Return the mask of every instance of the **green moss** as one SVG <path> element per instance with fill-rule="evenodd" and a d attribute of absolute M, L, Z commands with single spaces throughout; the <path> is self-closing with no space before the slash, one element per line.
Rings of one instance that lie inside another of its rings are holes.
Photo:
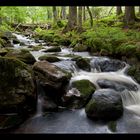
<path fill-rule="evenodd" d="M 7 54 L 9 52 L 5 49 L 3 48 L 1 49 L 0 50 L 0 56 L 3 56 Z"/>
<path fill-rule="evenodd" d="M 109 129 L 113 132 L 116 132 L 117 122 L 115 121 L 110 121 L 108 124 Z"/>
<path fill-rule="evenodd" d="M 11 57 L 16 58 L 23 62 L 27 64 L 34 64 L 35 61 L 36 63 L 36 61 L 32 54 L 26 49 L 23 49 L 19 50 L 10 50 L 6 55 L 7 57 Z"/>
<path fill-rule="evenodd" d="M 83 58 L 78 58 L 76 61 L 77 66 L 82 69 L 88 71 L 90 71 L 91 68 L 90 67 L 89 61 L 87 59 Z"/>
<path fill-rule="evenodd" d="M 42 55 L 44 56 L 40 56 L 38 59 L 42 61 L 43 60 L 45 60 L 49 62 L 56 62 L 60 61 L 60 59 L 52 55 Z"/>
<path fill-rule="evenodd" d="M 32 51 L 38 51 L 44 48 L 43 46 L 34 46 L 32 49 Z"/>
<path fill-rule="evenodd" d="M 85 108 L 85 112 L 89 114 L 92 114 L 93 110 L 93 108 L 96 108 L 97 104 L 95 100 L 95 99 L 92 98 L 88 103 Z"/>
<path fill-rule="evenodd" d="M 74 52 L 82 52 L 87 51 L 88 47 L 86 45 L 80 44 L 78 42 L 78 45 L 77 43 L 73 49 Z"/>
<path fill-rule="evenodd" d="M 93 84 L 88 80 L 78 80 L 80 81 L 76 81 L 72 83 L 72 86 L 78 89 L 83 97 L 91 94 L 95 91 L 95 88 Z"/>
<path fill-rule="evenodd" d="M 57 46 L 55 47 L 48 48 L 47 50 L 43 51 L 45 52 L 60 52 L 61 50 L 61 48 Z"/>
<path fill-rule="evenodd" d="M 17 75 L 19 74 L 16 74 L 16 70 L 19 69 L 27 69 L 28 71 L 27 67 L 28 66 L 24 63 L 16 59 L 7 57 L 0 57 L 0 65 L 1 63 L 0 72 L 1 81 L 0 79 L 0 85 L 3 85 L 3 87 L 8 88 L 7 86 L 10 84 L 11 85 L 15 85 L 16 83 L 17 85 L 16 80 L 19 80 L 14 77 L 16 77 L 15 74 Z"/>

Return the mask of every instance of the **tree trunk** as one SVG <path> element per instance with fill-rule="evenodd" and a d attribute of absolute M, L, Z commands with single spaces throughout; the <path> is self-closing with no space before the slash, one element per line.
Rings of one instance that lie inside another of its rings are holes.
<path fill-rule="evenodd" d="M 119 17 L 120 14 L 122 14 L 122 10 L 121 6 L 117 6 L 116 9 L 116 13 Z"/>
<path fill-rule="evenodd" d="M 92 14 L 90 10 L 89 6 L 85 6 L 87 7 L 88 14 L 89 12 L 90 20 L 90 24 L 92 28 L 93 26 L 93 19 Z"/>
<path fill-rule="evenodd" d="M 50 9 L 47 9 L 47 15 L 48 19 L 51 19 L 52 18 Z"/>
<path fill-rule="evenodd" d="M 78 25 L 81 29 L 82 25 L 82 6 L 79 6 L 78 9 Z"/>
<path fill-rule="evenodd" d="M 135 18 L 136 19 L 134 6 L 125 6 L 125 11 L 124 22 L 127 24 L 133 24 L 135 22 Z"/>
<path fill-rule="evenodd" d="M 66 8 L 67 7 L 63 6 L 61 8 L 61 19 L 65 20 L 66 18 Z"/>
<path fill-rule="evenodd" d="M 83 6 L 83 21 L 87 20 L 86 19 L 86 13 L 85 6 Z"/>
<path fill-rule="evenodd" d="M 73 30 L 77 25 L 77 7 L 75 6 L 70 6 L 69 9 L 69 13 L 68 22 L 66 26 L 63 31 L 64 34 L 65 32 Z"/>
<path fill-rule="evenodd" d="M 53 23 L 55 24 L 57 21 L 57 11 L 56 6 L 53 6 Z"/>

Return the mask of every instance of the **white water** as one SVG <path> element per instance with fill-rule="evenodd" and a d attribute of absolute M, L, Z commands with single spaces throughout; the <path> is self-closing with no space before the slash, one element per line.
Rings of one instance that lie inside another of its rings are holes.
<path fill-rule="evenodd" d="M 99 70 L 95 69 L 92 69 L 91 72 L 87 72 L 82 70 L 77 69 L 74 64 L 72 67 L 73 67 L 73 71 L 71 80 L 70 82 L 76 81 L 77 80 L 86 79 L 91 81 L 96 87 L 98 89 L 100 88 L 98 84 L 97 85 L 97 80 L 101 79 L 105 79 L 114 81 L 127 83 L 137 85 L 138 89 L 138 91 L 130 91 L 126 90 L 124 91 L 120 94 L 122 98 L 124 108 L 125 108 L 132 111 L 137 114 L 140 115 L 140 85 L 137 83 L 130 77 L 124 74 L 124 73 L 129 66 L 128 64 L 124 64 L 127 65 L 122 69 L 119 70 L 115 72 L 101 72 L 99 67 Z M 91 60 L 94 64 L 94 60 L 99 59 L 109 60 L 109 58 L 105 57 L 104 58 L 100 57 L 96 57 L 90 56 L 88 52 L 71 52 L 73 51 L 69 48 L 62 48 L 62 51 L 57 54 L 59 54 L 59 58 L 63 60 L 67 60 L 70 58 L 66 57 L 63 57 L 63 55 L 69 54 L 73 54 L 81 56 L 88 58 L 96 58 Z M 34 40 L 28 39 L 28 38 L 21 35 L 15 34 L 13 33 L 17 38 L 19 40 L 27 45 L 31 44 L 34 45 Z M 47 54 L 41 51 L 45 49 L 43 49 L 39 51 L 31 51 L 32 54 L 36 59 L 38 62 L 38 57 L 42 55 Z M 44 46 L 44 48 L 47 48 L 49 46 Z M 52 54 L 54 53 L 50 53 L 48 54 Z M 15 46 L 16 47 L 19 45 Z M 36 42 L 35 44 L 37 44 Z M 62 58 L 61 56 L 62 54 Z"/>
<path fill-rule="evenodd" d="M 126 89 L 125 91 L 121 92 L 120 93 L 122 100 L 124 108 L 125 109 L 130 112 L 136 115 L 137 116 L 134 116 L 136 124 L 140 119 L 140 85 L 137 83 L 130 77 L 124 74 L 124 73 L 129 66 L 129 65 L 126 64 L 126 67 L 115 72 L 101 72 L 99 68 L 99 70 L 95 69 L 92 69 L 91 72 L 87 72 L 76 68 L 74 64 L 73 66 L 73 70 L 72 77 L 70 82 L 76 81 L 77 80 L 86 79 L 91 81 L 95 85 L 97 89 L 100 89 L 99 85 L 97 84 L 97 80 L 101 79 L 105 79 L 113 81 L 121 82 L 126 83 L 137 85 L 138 89 L 138 91 L 129 91 Z M 93 56 L 90 56 L 89 53 L 79 52 L 72 52 L 71 49 L 67 48 L 68 49 L 64 48 L 60 53 L 57 53 L 61 56 L 62 54 L 62 57 L 59 57 L 63 59 L 63 56 L 63 55 L 72 53 L 73 54 L 79 55 L 88 58 L 93 58 Z M 42 52 L 42 50 L 38 51 L 31 51 L 32 54 L 36 59 L 38 62 L 38 57 L 47 53 Z M 34 42 L 30 40 L 25 37 L 18 35 L 17 34 L 17 38 L 21 41 L 29 43 L 30 43 Z M 76 116 L 79 115 L 83 117 L 83 123 L 86 116 L 86 115 L 83 109 L 81 112 L 79 109 L 79 113 L 76 114 Z M 95 129 L 102 128 L 99 130 L 99 134 L 101 131 L 105 132 L 105 130 L 103 130 L 104 126 L 101 128 L 101 126 L 100 126 Z M 35 118 L 41 115 L 40 108 L 39 106 L 39 112 L 35 117 Z M 63 121 L 63 119 L 66 118 L 66 117 L 60 117 L 60 121 L 64 122 Z M 65 115 L 70 115 L 70 118 L 73 117 L 70 113 L 68 114 L 66 113 Z M 108 131 L 107 127 L 104 128 L 107 130 L 107 133 L 111 132 L 109 131 Z M 101 58 L 101 56 L 99 59 L 109 59 L 107 58 Z M 58 123 L 59 128 L 62 125 Z M 42 130 L 41 132 L 46 132 L 46 130 Z M 69 123 L 72 125 L 72 118 L 71 121 Z M 45 125 L 43 121 L 41 125 Z M 74 130 L 70 130 L 70 132 L 76 131 Z M 93 128 L 91 126 L 91 132 Z M 96 59 L 98 59 L 99 58 L 97 56 Z M 43 127 L 41 126 L 39 127 L 41 127 L 40 129 Z M 53 128 L 52 130 L 49 132 L 52 132 Z M 125 123 L 128 124 L 129 122 Z M 88 127 L 89 123 L 88 126 L 86 123 L 87 127 Z M 66 58 L 64 58 L 64 59 L 68 59 Z M 124 118 L 123 122 L 125 120 Z M 133 121 L 130 122 L 133 123 Z M 86 130 L 82 131 L 85 132 L 85 131 Z M 76 125 L 75 127 L 77 128 Z M 75 121 L 74 119 L 73 121 Z M 77 119 L 76 121 L 78 121 Z M 82 124 L 81 122 L 80 124 Z M 70 126 L 72 127 L 74 126 Z M 84 126 L 83 128 L 85 128 Z M 67 121 L 68 123 L 68 120 Z M 67 117 L 68 118 L 68 116 Z"/>

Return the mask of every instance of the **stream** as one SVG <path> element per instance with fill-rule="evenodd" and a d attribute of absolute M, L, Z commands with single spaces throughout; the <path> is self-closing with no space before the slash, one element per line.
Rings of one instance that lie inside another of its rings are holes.
<path fill-rule="evenodd" d="M 17 128 L 9 132 L 14 134 L 21 133 L 28 134 L 39 133 L 43 134 L 52 133 L 59 133 L 63 134 L 72 133 L 91 133 L 89 134 L 95 133 L 140 133 L 140 85 L 137 83 L 130 77 L 125 74 L 125 70 L 130 66 L 124 62 L 121 62 L 126 66 L 117 70 L 107 71 L 103 71 L 98 67 L 94 67 L 95 61 L 102 61 L 106 60 L 110 61 L 112 59 L 105 57 L 98 57 L 90 55 L 88 52 L 74 52 L 69 48 L 62 47 L 60 52 L 55 53 L 53 52 L 49 53 L 41 52 L 45 49 L 49 47 L 44 44 L 44 42 L 40 41 L 42 43 L 37 43 L 32 39 L 18 34 L 14 34 L 20 41 L 24 43 L 24 45 L 14 44 L 15 49 L 27 48 L 27 46 L 32 45 L 34 46 L 39 45 L 43 45 L 44 49 L 37 51 L 30 51 L 38 62 L 38 57 L 44 54 L 51 54 L 56 56 L 62 60 L 53 64 L 61 68 L 72 72 L 72 77 L 70 82 L 83 79 L 87 79 L 91 81 L 96 87 L 96 89 L 100 89 L 100 85 L 96 81 L 104 79 L 111 80 L 119 82 L 124 82 L 128 84 L 136 85 L 137 90 L 133 91 L 129 90 L 129 92 L 123 91 L 123 94 L 121 94 L 124 109 L 123 116 L 116 121 L 116 131 L 114 132 L 108 127 L 108 122 L 90 120 L 86 115 L 85 108 L 79 109 L 70 109 L 60 108 L 58 112 L 49 112 L 43 113 L 41 109 L 41 101 L 42 99 L 40 95 L 38 95 L 38 99 L 37 112 Z M 72 61 L 70 57 L 65 57 L 69 54 L 78 55 L 90 59 L 91 71 L 89 72 L 79 69 L 76 65 L 74 61 Z M 38 90 L 42 95 L 44 91 L 40 88 Z"/>

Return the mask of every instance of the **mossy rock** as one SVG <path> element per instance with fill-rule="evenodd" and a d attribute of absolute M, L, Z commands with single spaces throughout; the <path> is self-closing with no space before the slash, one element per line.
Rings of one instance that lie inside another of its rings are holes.
<path fill-rule="evenodd" d="M 0 56 L 5 56 L 8 52 L 9 51 L 3 48 L 1 49 L 0 50 Z"/>
<path fill-rule="evenodd" d="M 116 120 L 122 116 L 123 112 L 123 106 L 121 97 L 119 93 L 114 90 L 110 89 L 98 89 L 100 90 L 96 90 L 93 95 L 91 100 L 88 103 L 85 108 L 85 111 L 88 117 L 92 119 L 99 120 L 103 120 L 112 121 Z"/>
<path fill-rule="evenodd" d="M 10 115 L 11 114 L 7 115 L 0 115 L 0 131 L 3 131 L 8 130 L 12 128 L 14 128 L 19 125 L 24 121 L 24 117 L 18 114 Z"/>
<path fill-rule="evenodd" d="M 108 123 L 108 127 L 112 132 L 116 132 L 117 130 L 117 122 L 115 121 L 111 121 Z"/>
<path fill-rule="evenodd" d="M 71 87 L 72 87 L 67 93 L 64 97 L 65 102 L 66 106 L 67 106 L 71 108 L 81 108 L 85 106 L 86 104 L 90 99 L 96 88 L 95 87 L 93 83 L 92 83 L 88 80 L 80 80 L 72 82 Z"/>
<path fill-rule="evenodd" d="M 73 49 L 74 52 L 83 52 L 88 50 L 88 47 L 85 45 L 79 43 L 75 45 Z"/>
<path fill-rule="evenodd" d="M 38 59 L 41 61 L 45 60 L 49 62 L 56 62 L 60 61 L 60 59 L 52 55 L 42 55 L 44 56 L 40 56 Z"/>
<path fill-rule="evenodd" d="M 79 61 L 77 60 L 82 58 L 83 57 L 76 55 L 75 54 L 72 58 L 72 61 Z"/>
<path fill-rule="evenodd" d="M 90 64 L 88 60 L 84 58 L 78 58 L 76 61 L 77 66 L 81 69 L 86 71 L 90 71 L 91 69 Z"/>
<path fill-rule="evenodd" d="M 51 47 L 43 51 L 44 52 L 61 52 L 61 48 L 57 46 L 53 47 Z"/>
<path fill-rule="evenodd" d="M 14 44 L 20 44 L 20 42 L 17 38 L 13 38 L 12 40 Z"/>
<path fill-rule="evenodd" d="M 38 51 L 42 49 L 44 49 L 44 47 L 42 46 L 33 46 L 32 49 L 32 51 Z"/>
<path fill-rule="evenodd" d="M 134 66 L 136 65 L 132 66 L 127 70 L 127 74 L 132 77 L 140 84 L 140 66 L 138 65 Z"/>
<path fill-rule="evenodd" d="M 30 111 L 35 109 L 36 105 L 36 88 L 35 84 L 34 75 L 31 69 L 31 68 L 24 63 L 16 59 L 7 57 L 0 57 L 0 79 L 0 112 L 7 113 L 11 113 L 16 112 L 21 113 L 30 112 Z"/>
<path fill-rule="evenodd" d="M 88 80 L 77 80 L 79 81 L 75 81 L 72 83 L 72 87 L 77 88 L 80 92 L 82 97 L 84 97 L 88 95 L 88 96 L 92 94 L 95 90 L 95 86 L 92 84 L 94 83 L 92 83 Z"/>
<path fill-rule="evenodd" d="M 20 49 L 22 50 L 13 50 L 9 51 L 6 55 L 7 57 L 11 57 L 16 58 L 23 62 L 27 64 L 34 64 L 36 61 L 34 57 L 29 51 L 25 49 Z"/>

